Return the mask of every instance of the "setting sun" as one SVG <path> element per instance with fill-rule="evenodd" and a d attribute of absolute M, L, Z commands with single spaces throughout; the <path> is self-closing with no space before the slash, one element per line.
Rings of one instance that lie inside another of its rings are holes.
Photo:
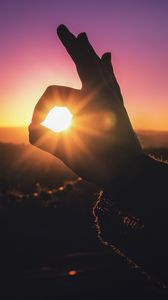
<path fill-rule="evenodd" d="M 56 132 L 64 131 L 65 130 L 69 128 L 71 124 L 72 120 L 72 115 L 68 108 L 64 107 L 54 107 L 54 108 L 50 110 L 46 118 L 41 124 L 50 129 Z"/>

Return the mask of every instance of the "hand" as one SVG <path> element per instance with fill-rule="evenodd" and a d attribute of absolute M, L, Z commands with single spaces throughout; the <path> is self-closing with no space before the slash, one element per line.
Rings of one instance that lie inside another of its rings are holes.
<path fill-rule="evenodd" d="M 29 127 L 29 139 L 31 143 L 39 148 L 52 154 L 59 158 L 77 174 L 87 180 L 100 184 L 106 183 L 119 176 L 127 165 L 135 158 L 142 153 L 141 147 L 137 138 L 133 130 L 123 103 L 121 92 L 113 71 L 110 53 L 105 53 L 100 59 L 89 42 L 85 33 L 80 33 L 76 38 L 64 25 L 60 25 L 57 30 L 59 37 L 75 64 L 82 83 L 82 89 L 78 90 L 67 87 L 59 86 L 50 86 L 41 97 L 34 110 L 32 121 Z M 69 108 L 73 114 L 74 120 L 72 128 L 67 132 L 54 133 L 40 124 L 45 118 L 51 108 L 55 106 L 65 106 Z"/>

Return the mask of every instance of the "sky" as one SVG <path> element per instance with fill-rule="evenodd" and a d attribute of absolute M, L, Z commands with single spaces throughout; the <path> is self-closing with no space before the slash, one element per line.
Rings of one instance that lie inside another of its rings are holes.
<path fill-rule="evenodd" d="M 90 41 L 100 56 L 105 52 L 110 51 L 115 72 L 121 88 L 127 110 L 134 128 L 139 129 L 168 131 L 168 12 L 168 0 L 143 0 L 139 1 L 133 0 L 87 0 L 83 1 L 77 0 L 44 0 L 6 0 L 0 2 L 0 35 L 1 39 L 0 54 L 0 127 L 10 127 L 27 126 L 30 122 L 34 106 L 47 87 L 54 84 L 63 85 L 80 88 L 81 84 L 74 64 L 56 35 L 56 29 L 59 24 L 66 24 L 75 35 L 86 30 Z"/>

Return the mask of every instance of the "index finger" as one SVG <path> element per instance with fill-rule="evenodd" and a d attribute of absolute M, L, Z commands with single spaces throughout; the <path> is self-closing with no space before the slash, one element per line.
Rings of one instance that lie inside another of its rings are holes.
<path fill-rule="evenodd" d="M 78 48 L 77 39 L 68 29 L 65 25 L 61 24 L 62 25 L 58 26 L 57 31 L 58 36 L 65 47 L 67 51 L 74 61 L 76 64 L 78 57 L 79 53 Z"/>
<path fill-rule="evenodd" d="M 60 25 L 57 30 L 58 36 L 65 47 L 67 51 L 72 58 L 76 65 L 78 73 L 83 85 L 87 86 L 99 83 L 102 81 L 102 78 L 101 61 L 91 45 L 87 37 L 86 33 L 81 33 L 76 37 L 71 33 L 65 25 Z"/>
<path fill-rule="evenodd" d="M 55 106 L 67 106 L 74 114 L 75 112 L 76 106 L 75 104 L 80 96 L 80 91 L 76 89 L 71 88 L 62 86 L 49 86 L 39 100 L 35 106 L 32 118 L 32 123 L 40 124 L 44 120 L 50 109 L 54 107 Z"/>

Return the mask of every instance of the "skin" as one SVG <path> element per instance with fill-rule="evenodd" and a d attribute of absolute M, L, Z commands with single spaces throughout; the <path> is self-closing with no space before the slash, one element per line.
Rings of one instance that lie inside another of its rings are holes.
<path fill-rule="evenodd" d="M 106 184 L 115 178 L 121 176 L 122 172 L 126 168 L 139 156 L 143 154 L 140 144 L 132 128 L 128 115 L 124 106 L 120 88 L 114 74 L 111 62 L 111 53 L 106 53 L 100 58 L 95 52 L 88 40 L 86 33 L 80 33 L 76 38 L 64 25 L 60 25 L 57 29 L 57 33 L 59 38 L 74 62 L 82 84 L 81 90 L 71 88 L 57 85 L 48 87 L 36 105 L 34 111 L 31 123 L 29 127 L 29 139 L 31 144 L 55 156 L 60 159 L 78 175 L 87 180 L 100 185 Z M 55 106 L 67 106 L 72 112 L 74 117 L 74 121 L 70 130 L 65 132 L 56 133 L 42 126 L 41 123 L 45 118 L 49 110 Z"/>

